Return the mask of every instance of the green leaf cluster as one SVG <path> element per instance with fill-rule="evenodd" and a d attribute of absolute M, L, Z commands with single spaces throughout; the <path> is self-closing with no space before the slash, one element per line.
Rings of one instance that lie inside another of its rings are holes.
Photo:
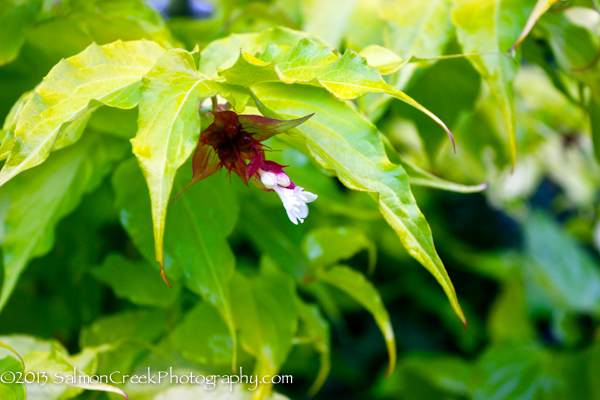
<path fill-rule="evenodd" d="M 176 373 L 226 374 L 241 367 L 259 376 L 292 373 L 302 389 L 282 389 L 294 399 L 309 394 L 333 399 L 339 387 L 377 399 L 588 399 L 600 398 L 597 329 L 600 318 L 599 207 L 600 167 L 600 18 L 594 1 L 436 0 L 330 0 L 210 1 L 211 15 L 193 19 L 187 2 L 171 1 L 162 14 L 143 0 L 8 0 L 0 6 L 0 115 L 4 120 L 0 134 L 0 242 L 2 266 L 0 293 L 0 373 L 79 370 L 88 375 L 175 369 Z M 287 120 L 315 115 L 293 129 L 268 140 L 268 159 L 284 166 L 295 184 L 319 195 L 304 225 L 291 225 L 277 196 L 215 173 L 172 201 L 192 179 L 191 155 L 199 142 L 200 132 L 212 123 L 211 98 L 237 112 Z M 133 400 L 200 398 L 207 393 L 191 386 L 129 385 L 53 386 L 46 398 L 113 399 L 125 393 Z M 281 399 L 273 385 L 261 384 L 253 393 L 238 384 L 232 395 L 221 386 L 212 394 L 244 399 Z M 43 398 L 40 386 L 0 384 L 1 399 Z"/>

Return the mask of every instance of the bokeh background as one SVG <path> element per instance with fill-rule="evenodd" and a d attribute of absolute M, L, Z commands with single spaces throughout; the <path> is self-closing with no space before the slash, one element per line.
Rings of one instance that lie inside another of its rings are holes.
<path fill-rule="evenodd" d="M 417 110 L 382 95 L 366 95 L 355 104 L 389 140 L 389 157 L 436 175 L 439 189 L 414 184 L 412 190 L 432 229 L 437 249 L 455 286 L 469 323 L 466 331 L 434 278 L 409 256 L 368 195 L 350 191 L 297 150 L 276 139 L 271 145 L 284 150 L 276 157 L 296 167 L 291 178 L 321 195 L 305 224 L 298 229 L 287 222 L 279 204 L 237 185 L 232 186 L 242 205 L 238 224 L 229 239 L 241 271 L 250 271 L 268 258 L 290 263 L 315 241 L 370 278 L 380 293 L 389 312 L 398 345 L 398 364 L 391 377 L 383 377 L 388 359 L 384 340 L 372 316 L 350 297 L 334 289 L 301 293 L 304 297 L 320 303 L 331 328 L 331 374 L 314 399 L 600 399 L 600 222 L 600 169 L 593 145 L 599 143 L 598 109 L 594 96 L 600 89 L 600 14 L 592 1 L 559 1 L 541 18 L 514 55 L 519 67 L 513 83 L 518 156 L 513 168 L 501 106 L 469 57 L 412 62 L 386 79 L 416 99 L 447 123 L 456 138 L 456 154 L 442 130 Z M 49 1 L 5 0 L 0 7 L 0 41 L 12 38 L 8 21 L 23 30 L 23 40 L 4 52 L 0 75 L 0 121 L 24 92 L 32 90 L 60 59 L 77 54 L 90 44 L 144 38 L 190 50 L 231 34 L 257 32 L 277 25 L 317 34 L 341 52 L 347 49 L 359 51 L 372 44 L 389 48 L 402 58 L 461 54 L 467 50 L 452 14 L 458 3 L 444 0 L 249 0 L 197 1 L 77 0 Z M 130 263 L 158 276 L 132 243 L 119 219 L 114 182 L 120 179 L 109 173 L 57 222 L 45 254 L 32 260 L 0 317 L 0 335 L 22 334 L 57 341 L 73 355 L 86 346 L 106 343 L 109 337 L 127 337 L 161 347 L 167 340 L 186 362 L 212 369 L 200 323 L 180 327 L 185 315 L 197 305 L 199 296 L 183 288 L 175 296 L 158 286 L 119 287 Z M 276 386 L 276 390 L 294 400 L 305 399 L 320 365 L 311 345 L 297 345 L 293 349 L 281 373 L 294 375 L 294 384 Z M 501 43 L 489 41 L 484 30 L 472 34 L 480 52 L 506 52 L 524 26 L 506 27 L 532 12 L 535 1 L 480 1 L 500 5 Z M 93 118 L 88 128 L 123 138 L 135 134 L 135 111 L 108 124 L 112 117 Z M 142 360 L 148 353 L 133 346 L 100 359 L 105 371 L 129 360 Z M 261 232 L 272 242 L 264 243 L 252 233 L 260 216 L 257 203 L 274 221 Z M 77 396 L 82 399 L 107 399 L 106 393 L 87 392 Z M 484 192 L 466 193 L 482 182 L 490 184 Z M 375 255 L 377 264 L 371 274 L 368 267 Z M 157 305 L 157 296 L 171 306 Z M 481 57 L 509 57 L 492 53 Z M 425 10 L 430 17 L 423 26 Z"/>

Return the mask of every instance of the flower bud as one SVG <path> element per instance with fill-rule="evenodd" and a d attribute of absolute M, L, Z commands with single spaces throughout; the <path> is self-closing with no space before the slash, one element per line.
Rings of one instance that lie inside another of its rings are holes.
<path fill-rule="evenodd" d="M 277 183 L 279 186 L 284 187 L 289 187 L 291 183 L 291 181 L 287 174 L 283 173 L 280 173 L 276 175 Z"/>
<path fill-rule="evenodd" d="M 259 172 L 261 177 L 261 181 L 266 188 L 271 189 L 275 188 L 277 185 L 278 181 L 277 177 L 274 173 L 270 172 L 262 172 L 260 169 Z"/>

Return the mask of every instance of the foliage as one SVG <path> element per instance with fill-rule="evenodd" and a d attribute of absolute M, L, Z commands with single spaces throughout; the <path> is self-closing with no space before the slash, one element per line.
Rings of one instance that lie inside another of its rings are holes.
<path fill-rule="evenodd" d="M 229 0 L 193 1 L 93 0 L 9 0 L 0 5 L 0 116 L 5 119 L 1 131 L 0 207 L 2 263 L 0 298 L 0 373 L 78 372 L 84 375 L 172 370 L 182 374 L 227 374 L 241 367 L 258 375 L 293 374 L 293 386 L 261 384 L 252 393 L 238 385 L 207 392 L 191 385 L 82 384 L 54 385 L 0 383 L 1 399 L 112 399 L 127 394 L 130 399 L 235 398 L 302 398 L 309 393 L 317 398 L 498 399 L 600 399 L 597 326 L 600 319 L 600 190 L 600 12 L 595 1 L 435 0 Z"/>

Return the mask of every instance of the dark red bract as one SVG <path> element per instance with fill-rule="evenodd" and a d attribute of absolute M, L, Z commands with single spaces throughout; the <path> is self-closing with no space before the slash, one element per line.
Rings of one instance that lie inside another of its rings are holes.
<path fill-rule="evenodd" d="M 234 171 L 247 186 L 249 179 L 256 174 L 261 165 L 269 165 L 270 161 L 265 161 L 264 146 L 261 142 L 277 134 L 291 129 L 308 120 L 313 114 L 295 120 L 280 120 L 254 115 L 241 115 L 231 111 L 218 111 L 212 113 L 214 121 L 209 127 L 200 134 L 199 142 L 193 157 L 193 176 L 191 181 L 183 191 L 201 180 L 206 178 L 225 167 L 230 175 Z"/>

